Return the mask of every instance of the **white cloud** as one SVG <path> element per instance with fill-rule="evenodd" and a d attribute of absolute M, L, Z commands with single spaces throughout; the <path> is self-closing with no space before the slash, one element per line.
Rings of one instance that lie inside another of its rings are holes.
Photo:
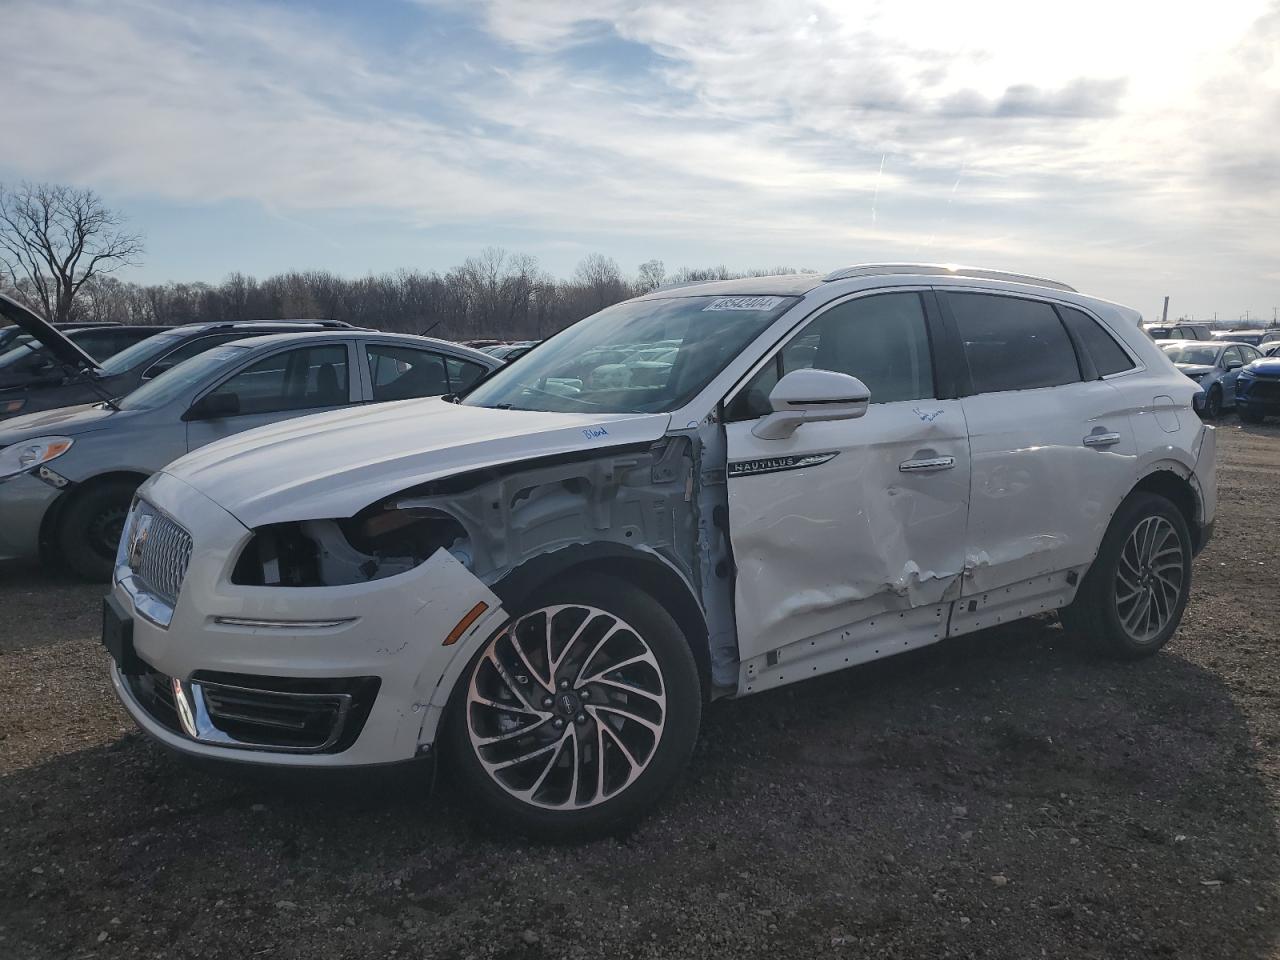
<path fill-rule="evenodd" d="M 1009 0 L 974 5 L 782 0 L 571 4 L 549 0 L 484 0 L 430 4 L 434 18 L 480 19 L 485 37 L 437 23 L 410 44 L 381 46 L 336 18 L 266 5 L 10 0 L 4 18 L 9 35 L 40 39 L 10 46 L 0 124 L 27 136 L 7 141 L 3 164 L 10 172 L 186 201 L 248 200 L 283 212 L 327 209 L 443 230 L 452 224 L 492 224 L 494 243 L 516 227 L 576 235 L 603 249 L 620 236 L 705 250 L 706 261 L 807 262 L 820 267 L 869 256 L 978 260 L 1107 284 L 1116 297 L 1144 291 L 1153 271 L 1178 277 L 1211 263 L 1221 285 L 1243 285 L 1258 293 L 1280 250 L 1271 222 L 1280 194 L 1280 4 L 1226 0 L 1207 13 L 1163 4 L 1081 0 L 1059 9 Z"/>

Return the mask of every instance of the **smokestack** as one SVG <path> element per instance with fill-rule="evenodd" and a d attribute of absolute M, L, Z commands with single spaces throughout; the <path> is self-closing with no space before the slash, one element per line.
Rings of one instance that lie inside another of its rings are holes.
<path fill-rule="evenodd" d="M 1164 298 L 1162 316 L 1161 323 L 1165 324 L 1167 321 L 1169 302 L 1170 297 L 1167 294 Z"/>

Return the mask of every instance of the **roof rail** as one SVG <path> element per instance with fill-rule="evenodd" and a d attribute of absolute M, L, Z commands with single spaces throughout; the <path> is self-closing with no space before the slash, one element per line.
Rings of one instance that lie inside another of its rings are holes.
<path fill-rule="evenodd" d="M 951 276 L 980 279 L 1001 280 L 1021 283 L 1072 292 L 1077 292 L 1073 287 L 1061 282 L 1033 276 L 997 270 L 949 264 L 899 263 L 864 263 L 845 267 L 828 274 L 823 279 L 827 282 L 865 276 L 891 275 L 912 275 Z"/>

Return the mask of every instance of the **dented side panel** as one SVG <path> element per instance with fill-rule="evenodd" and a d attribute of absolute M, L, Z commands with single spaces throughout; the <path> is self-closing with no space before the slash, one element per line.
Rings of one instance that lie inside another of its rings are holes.
<path fill-rule="evenodd" d="M 961 404 L 956 399 L 873 404 L 861 419 L 806 424 L 785 440 L 761 440 L 751 433 L 752 422 L 728 423 L 728 496 L 731 537 L 736 565 L 735 603 L 740 652 L 742 661 L 890 612 L 928 607 L 956 598 L 960 588 L 970 475 L 968 444 Z M 911 470 L 915 461 L 944 461 L 936 470 Z"/>
<path fill-rule="evenodd" d="M 964 597 L 972 596 L 1045 575 L 1078 567 L 1091 562 L 1116 507 L 1136 481 L 1137 449 L 1128 400 L 1111 382 L 1093 381 L 1046 388 L 975 395 L 963 399 L 973 457 L 973 485 L 966 545 Z"/>

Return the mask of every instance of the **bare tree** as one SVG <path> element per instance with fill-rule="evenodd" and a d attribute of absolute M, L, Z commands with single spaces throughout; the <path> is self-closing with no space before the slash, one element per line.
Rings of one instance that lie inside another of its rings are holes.
<path fill-rule="evenodd" d="M 590 292 L 594 300 L 593 310 L 599 310 L 625 297 L 625 290 L 618 264 L 613 259 L 594 252 L 583 258 L 579 263 L 575 271 L 575 281 Z"/>
<path fill-rule="evenodd" d="M 33 305 L 51 322 L 62 322 L 71 317 L 77 295 L 86 282 L 124 266 L 136 264 L 144 249 L 141 236 L 124 230 L 124 217 L 105 207 L 95 191 L 62 185 L 25 183 L 10 191 L 0 184 L 0 278 L 16 289 L 29 289 Z"/>
<path fill-rule="evenodd" d="M 636 285 L 638 292 L 649 292 L 658 288 L 665 282 L 666 273 L 663 261 L 658 259 L 651 259 L 639 265 Z"/>

